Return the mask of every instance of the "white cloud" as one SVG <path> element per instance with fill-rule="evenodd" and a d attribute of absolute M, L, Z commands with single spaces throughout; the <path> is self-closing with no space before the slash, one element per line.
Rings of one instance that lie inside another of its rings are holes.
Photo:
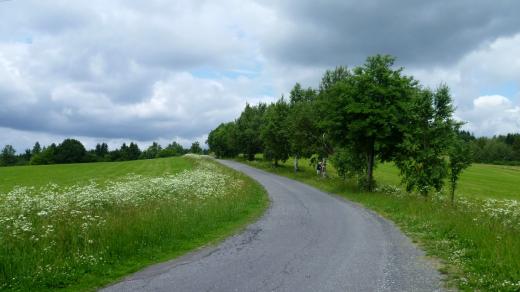
<path fill-rule="evenodd" d="M 515 105 L 506 97 L 498 95 L 494 95 L 490 96 L 481 96 L 473 100 L 473 108 L 459 112 L 460 118 L 468 123 L 463 128 L 477 134 L 490 136 L 494 135 L 520 132 L 520 107 Z"/>

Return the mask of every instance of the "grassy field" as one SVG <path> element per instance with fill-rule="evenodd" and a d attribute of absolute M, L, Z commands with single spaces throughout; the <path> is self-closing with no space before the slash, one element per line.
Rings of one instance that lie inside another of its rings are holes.
<path fill-rule="evenodd" d="M 147 160 L 143 160 L 116 162 L 85 163 L 81 164 L 44 165 L 32 166 L 6 167 L 0 167 L 0 193 L 4 193 L 10 191 L 15 186 L 29 186 L 40 187 L 51 183 L 55 183 L 61 186 L 68 186 L 88 183 L 91 179 L 101 183 L 113 180 L 130 173 L 152 177 L 168 173 L 173 174 L 185 169 L 189 169 L 193 167 L 192 161 L 181 158 L 159 158 L 161 159 Z"/>
<path fill-rule="evenodd" d="M 474 164 L 461 174 L 460 182 L 457 191 L 459 195 L 476 198 L 513 199 L 520 200 L 520 166 L 486 165 L 488 164 Z M 392 163 L 387 163 L 378 165 L 375 171 L 375 176 L 377 181 L 382 184 L 400 185 L 399 170 Z"/>
<path fill-rule="evenodd" d="M 20 290 L 24 291 L 64 289 L 72 291 L 90 290 L 108 283 L 149 264 L 173 258 L 189 250 L 226 237 L 259 216 L 269 203 L 265 191 L 260 185 L 244 175 L 224 167 L 210 159 L 197 156 L 161 159 L 116 163 L 105 163 L 2 168 L 0 176 L 3 191 L 0 192 L 0 290 Z"/>
<path fill-rule="evenodd" d="M 440 260 L 441 264 L 440 271 L 446 275 L 446 286 L 456 287 L 464 291 L 520 291 L 520 202 L 509 198 L 520 199 L 517 186 L 520 182 L 519 168 L 487 165 L 473 165 L 463 176 L 459 196 L 454 206 L 450 202 L 444 193 L 432 194 L 427 200 L 416 194 L 408 194 L 395 186 L 399 181 L 395 167 L 391 165 L 380 165 L 375 174 L 379 185 L 377 193 L 360 192 L 352 181 L 344 181 L 335 175 L 333 169 L 329 169 L 331 175 L 327 178 L 317 177 L 314 167 L 305 162 L 301 163 L 302 171 L 294 173 L 291 160 L 276 169 L 268 162 L 258 160 L 247 164 L 301 181 L 328 192 L 340 195 L 352 201 L 360 203 L 394 222 L 430 255 Z"/>

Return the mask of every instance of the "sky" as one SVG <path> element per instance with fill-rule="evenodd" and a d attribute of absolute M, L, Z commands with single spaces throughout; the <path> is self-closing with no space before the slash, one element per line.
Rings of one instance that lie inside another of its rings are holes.
<path fill-rule="evenodd" d="M 155 140 L 164 145 L 173 141 L 189 146 L 193 141 L 204 142 L 211 129 L 238 116 L 246 103 L 271 102 L 288 93 L 295 82 L 316 88 L 325 70 L 340 65 L 361 66 L 368 55 L 391 54 L 397 58 L 396 64 L 426 86 L 434 88 L 443 83 L 450 87 L 456 108 L 455 116 L 466 123 L 464 127 L 479 137 L 520 131 L 520 30 L 520 1 L 441 0 L 437 1 L 387 1 L 383 0 L 355 1 L 268 0 L 262 1 L 224 0 L 220 1 L 106 0 L 75 1 L 61 0 L 0 0 L 0 147 L 10 143 L 20 152 L 38 142 L 45 145 L 70 137 L 79 139 L 89 148 L 100 142 L 108 142 L 110 148 L 134 140 L 143 147 Z"/>

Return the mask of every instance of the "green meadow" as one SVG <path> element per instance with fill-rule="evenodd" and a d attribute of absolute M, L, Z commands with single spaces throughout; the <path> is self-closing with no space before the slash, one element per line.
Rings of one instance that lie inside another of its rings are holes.
<path fill-rule="evenodd" d="M 336 194 L 354 202 L 359 203 L 396 223 L 410 238 L 424 249 L 434 260 L 444 275 L 447 288 L 457 288 L 463 291 L 520 291 L 520 167 L 502 166 L 478 164 L 473 165 L 463 173 L 457 193 L 455 204 L 451 204 L 448 195 L 444 192 L 430 194 L 427 199 L 418 194 L 405 192 L 403 187 L 399 185 L 400 181 L 397 168 L 391 164 L 382 164 L 377 167 L 375 174 L 378 187 L 376 192 L 368 193 L 359 190 L 355 181 L 338 177 L 332 166 L 328 165 L 328 177 L 324 178 L 316 175 L 315 166 L 306 161 L 300 161 L 300 172 L 294 173 L 292 161 L 288 161 L 279 167 L 274 167 L 258 155 L 256 161 L 239 160 L 261 169 L 301 181 L 330 193 Z"/>
<path fill-rule="evenodd" d="M 225 167 L 207 157 L 191 155 L 183 157 L 122 162 L 0 168 L 0 290 L 33 291 L 62 289 L 73 291 L 93 290 L 150 264 L 171 259 L 193 249 L 225 238 L 258 217 L 267 206 L 268 201 L 265 190 L 256 182 L 242 174 Z"/>
<path fill-rule="evenodd" d="M 40 187 L 51 183 L 55 183 L 61 186 L 66 186 L 75 185 L 79 183 L 88 183 L 91 179 L 101 183 L 113 180 L 131 173 L 141 175 L 145 175 L 151 177 L 168 173 L 173 174 L 183 170 L 193 168 L 193 161 L 180 157 L 172 158 L 160 158 L 152 160 L 140 160 L 117 162 L 109 162 L 70 164 L 38 165 L 34 166 L 0 167 L 0 193 L 4 193 L 10 191 L 15 186 L 29 186 Z"/>
<path fill-rule="evenodd" d="M 473 164 L 462 173 L 457 191 L 458 195 L 476 198 L 513 199 L 520 200 L 520 166 L 509 166 L 481 164 Z M 394 165 L 390 163 L 378 165 L 375 172 L 376 179 L 380 184 L 400 185 L 399 171 Z"/>

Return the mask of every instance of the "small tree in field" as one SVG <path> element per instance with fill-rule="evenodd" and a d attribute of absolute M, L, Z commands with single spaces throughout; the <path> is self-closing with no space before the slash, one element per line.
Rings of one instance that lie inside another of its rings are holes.
<path fill-rule="evenodd" d="M 425 197 L 428 195 L 429 191 L 433 188 L 440 192 L 447 174 L 447 165 L 446 158 L 455 134 L 457 124 L 452 118 L 453 108 L 451 102 L 451 97 L 447 86 L 440 86 L 436 92 L 426 89 L 419 92 L 411 109 L 412 114 L 410 122 L 407 126 L 404 140 L 400 147 L 400 152 L 395 162 L 400 170 L 403 181 L 406 185 L 407 191 L 411 191 L 415 189 Z"/>
<path fill-rule="evenodd" d="M 468 143 L 457 137 L 454 140 L 451 146 L 449 153 L 449 172 L 451 197 L 451 203 L 454 203 L 455 192 L 460 174 L 462 173 L 462 171 L 471 165 L 471 154 L 470 149 Z"/>

